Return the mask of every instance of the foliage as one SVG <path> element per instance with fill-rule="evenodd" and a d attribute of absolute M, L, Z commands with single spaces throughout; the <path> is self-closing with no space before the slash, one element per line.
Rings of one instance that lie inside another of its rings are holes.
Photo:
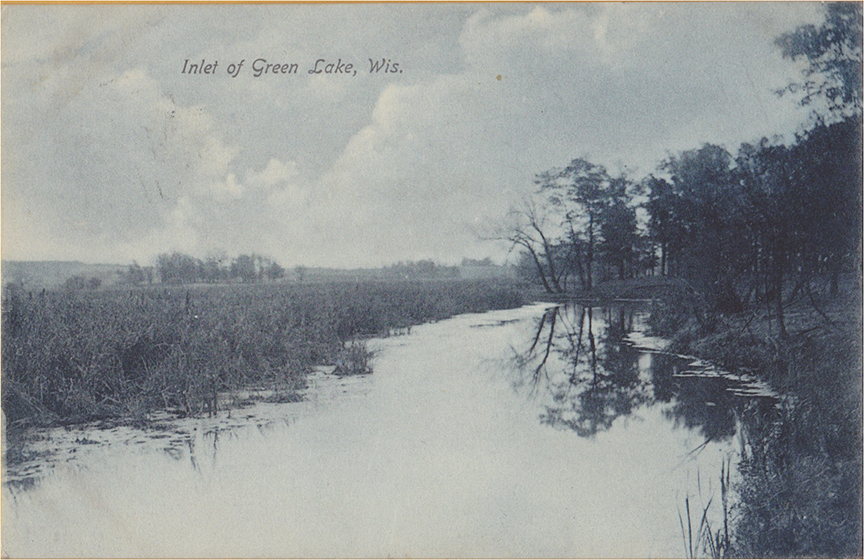
<path fill-rule="evenodd" d="M 511 229 L 511 243 L 528 251 L 537 266 L 538 274 L 548 292 L 562 292 L 571 289 L 570 278 L 578 279 L 578 286 L 586 291 L 593 288 L 598 263 L 604 264 L 622 279 L 633 274 L 638 267 L 640 238 L 637 233 L 636 209 L 633 203 L 632 183 L 624 176 L 611 178 L 604 167 L 579 157 L 562 169 L 554 169 L 538 175 L 536 182 L 540 187 L 535 199 L 524 205 L 522 224 Z"/>
<path fill-rule="evenodd" d="M 615 199 L 602 211 L 600 233 L 603 241 L 601 248 L 601 254 L 605 262 L 616 271 L 619 279 L 623 281 L 635 260 L 639 244 L 639 237 L 637 233 L 636 213 L 634 208 L 630 207 L 624 200 Z"/>
<path fill-rule="evenodd" d="M 562 266 L 562 256 L 565 263 L 570 255 L 559 250 L 563 244 L 550 235 L 548 228 L 553 215 L 552 210 L 546 202 L 528 198 L 518 207 L 510 210 L 506 223 L 496 235 L 500 239 L 508 241 L 511 245 L 511 250 L 519 248 L 521 252 L 520 274 L 524 279 L 535 275 L 548 293 L 561 293 L 565 291 L 568 268 Z"/>
<path fill-rule="evenodd" d="M 835 2 L 824 5 L 825 20 L 821 26 L 808 25 L 802 26 L 777 38 L 776 43 L 785 57 L 795 60 L 806 59 L 808 65 L 803 69 L 804 82 L 790 84 L 785 90 L 793 93 L 804 92 L 800 102 L 804 105 L 814 105 L 817 100 L 825 100 L 829 114 L 844 117 L 861 115 L 861 98 L 862 84 L 861 75 L 862 53 L 862 5 L 857 2 Z"/>
<path fill-rule="evenodd" d="M 697 355 L 731 371 L 756 372 L 784 397 L 779 406 L 766 409 L 753 407 L 740 412 L 737 417 L 742 446 L 739 482 L 733 485 L 738 497 L 731 516 L 734 528 L 726 554 L 741 557 L 860 557 L 862 553 L 862 477 L 861 434 L 862 418 L 860 290 L 845 278 L 838 298 L 823 295 L 818 302 L 825 316 L 815 311 L 808 301 L 795 303 L 787 309 L 788 338 L 779 338 L 771 314 L 760 312 L 726 316 L 709 334 L 698 328 L 674 298 L 652 311 L 651 324 L 678 332 L 670 351 Z"/>
<path fill-rule="evenodd" d="M 680 277 L 702 306 L 694 311 L 701 328 L 710 327 L 720 314 L 759 308 L 772 311 L 780 338 L 787 337 L 784 307 L 805 297 L 811 304 L 819 298 L 827 277 L 829 294 L 836 297 L 839 276 L 847 271 L 860 271 L 862 219 L 862 122 L 861 118 L 862 8 L 860 3 L 825 4 L 825 20 L 820 26 L 804 25 L 777 38 L 776 43 L 785 57 L 806 61 L 803 83 L 790 83 L 789 91 L 804 91 L 803 104 L 823 104 L 812 128 L 800 131 L 792 143 L 766 139 L 741 145 L 734 154 L 724 147 L 708 143 L 699 148 L 669 155 L 658 167 L 657 173 L 632 184 L 625 176 L 612 177 L 603 166 L 578 157 L 565 167 L 537 175 L 538 192 L 515 215 L 506 234 L 498 236 L 525 252 L 522 264 L 534 262 L 535 276 L 548 293 L 574 292 L 573 278 L 584 291 L 593 291 L 597 280 L 606 281 L 615 276 L 620 280 L 642 274 Z"/>
<path fill-rule="evenodd" d="M 127 272 L 125 282 L 131 284 L 135 285 L 147 283 L 153 284 L 154 272 L 152 267 L 142 267 L 134 260 L 129 267 Z"/>
<path fill-rule="evenodd" d="M 63 289 L 69 291 L 75 291 L 88 289 L 91 290 L 96 290 L 101 286 L 102 282 L 98 277 L 92 277 L 88 278 L 80 275 L 75 275 L 66 280 L 63 285 Z"/>
<path fill-rule="evenodd" d="M 431 260 L 421 260 L 417 261 L 400 262 L 389 267 L 385 267 L 384 273 L 387 277 L 413 280 L 418 279 L 451 278 L 458 278 L 458 268 L 439 265 Z"/>
<path fill-rule="evenodd" d="M 536 181 L 541 187 L 541 192 L 545 192 L 552 204 L 562 209 L 567 240 L 572 247 L 585 250 L 578 252 L 576 264 L 580 272 L 580 279 L 583 287 L 590 290 L 593 284 L 594 264 L 602 212 L 608 196 L 610 179 L 604 167 L 590 162 L 583 158 L 573 159 L 568 166 L 560 170 L 553 170 L 540 175 Z"/>
<path fill-rule="evenodd" d="M 209 255 L 204 261 L 182 253 L 174 252 L 160 254 L 157 259 L 156 271 L 163 284 L 187 284 L 203 282 L 214 283 L 229 281 L 239 281 L 247 283 L 278 280 L 284 277 L 286 271 L 278 263 L 256 254 L 240 254 L 228 264 L 226 255 L 220 252 Z M 129 275 L 131 283 L 143 283 L 145 273 L 137 263 L 130 266 Z M 152 276 L 147 280 L 152 282 Z"/>

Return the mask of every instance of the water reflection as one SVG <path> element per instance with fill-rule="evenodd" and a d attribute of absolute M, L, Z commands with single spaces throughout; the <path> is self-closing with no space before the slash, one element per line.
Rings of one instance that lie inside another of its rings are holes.
<path fill-rule="evenodd" d="M 645 316 L 639 309 L 562 307 L 549 310 L 539 306 L 462 316 L 414 328 L 409 336 L 370 341 L 376 353 L 374 375 L 338 380 L 326 374 L 311 378 L 305 400 L 297 403 L 262 403 L 233 415 L 171 423 L 158 430 L 57 429 L 45 435 L 44 448 L 53 452 L 55 465 L 34 488 L 17 488 L 5 481 L 2 504 L 4 551 L 11 556 L 74 557 L 671 557 L 683 555 L 680 510 L 687 499 L 700 513 L 712 504 L 712 526 L 719 528 L 721 493 L 716 481 L 736 442 L 718 442 L 729 434 L 729 410 L 715 418 L 711 413 L 729 397 L 699 387 L 707 383 L 741 387 L 722 377 L 710 378 L 711 366 L 652 352 L 633 344 L 633 333 L 642 330 Z M 176 461 L 161 451 L 173 441 L 177 443 Z M 516 348 L 516 371 L 512 367 L 512 348 Z M 632 414 L 639 422 L 619 422 Z M 85 439 L 100 445 L 74 444 Z"/>
<path fill-rule="evenodd" d="M 246 432 L 256 432 L 263 437 L 275 429 L 289 425 L 312 410 L 324 407 L 348 393 L 360 397 L 369 391 L 372 381 L 369 376 L 342 377 L 316 370 L 308 378 L 308 387 L 301 392 L 302 400 L 282 402 L 278 399 L 267 398 L 255 400 L 245 398 L 247 404 L 241 408 L 225 408 L 211 417 L 177 417 L 166 412 L 158 412 L 151 415 L 151 424 L 140 426 L 132 424 L 115 424 L 99 421 L 81 425 L 35 430 L 21 436 L 20 449 L 4 462 L 3 486 L 26 490 L 60 466 L 78 468 L 105 454 L 154 452 L 163 454 L 179 462 L 189 464 L 193 471 L 200 472 L 202 464 L 214 464 L 225 441 L 245 437 Z M 270 390 L 244 392 L 269 397 Z"/>
<path fill-rule="evenodd" d="M 663 405 L 666 417 L 676 425 L 699 431 L 706 441 L 728 439 L 738 431 L 738 415 L 746 408 L 772 408 L 776 399 L 766 392 L 753 391 L 753 381 L 720 371 L 710 364 L 691 358 L 638 347 L 631 340 L 632 333 L 644 333 L 647 311 L 633 307 L 621 306 L 599 308 L 571 304 L 548 309 L 538 320 L 526 350 L 517 353 L 515 361 L 522 374 L 530 377 L 531 392 L 542 402 L 541 423 L 572 430 L 582 437 L 590 437 L 609 429 L 618 418 L 628 416 L 641 407 Z"/>

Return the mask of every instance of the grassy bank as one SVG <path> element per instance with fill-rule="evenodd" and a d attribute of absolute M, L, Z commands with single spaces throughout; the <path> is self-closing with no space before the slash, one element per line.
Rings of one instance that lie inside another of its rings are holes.
<path fill-rule="evenodd" d="M 515 307 L 524 303 L 520 287 L 509 281 L 442 281 L 335 283 L 170 287 L 93 291 L 29 291 L 11 288 L 4 293 L 2 324 L 2 405 L 10 430 L 30 425 L 51 425 L 111 418 L 142 421 L 153 410 L 167 410 L 186 415 L 214 412 L 219 392 L 250 386 L 266 386 L 291 393 L 304 385 L 305 374 L 316 364 L 338 365 L 345 374 L 365 371 L 368 357 L 362 338 L 389 335 L 414 325 L 463 313 Z"/>
<path fill-rule="evenodd" d="M 858 285 L 852 282 L 837 296 L 792 301 L 786 309 L 787 337 L 781 336 L 774 316 L 759 310 L 730 316 L 699 313 L 698 305 L 685 292 L 657 303 L 653 319 L 656 332 L 673 339 L 673 350 L 711 360 L 731 371 L 747 371 L 769 381 L 776 391 L 784 396 L 780 407 L 769 416 L 748 410 L 741 419 L 742 431 L 741 483 L 736 489 L 741 500 L 731 513 L 735 529 L 728 555 L 744 557 L 862 557 L 862 431 L 861 302 Z"/>

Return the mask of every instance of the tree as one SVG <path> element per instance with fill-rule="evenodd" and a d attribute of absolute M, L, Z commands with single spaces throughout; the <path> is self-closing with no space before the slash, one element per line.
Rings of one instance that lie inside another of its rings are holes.
<path fill-rule="evenodd" d="M 188 255 L 177 252 L 169 254 L 165 253 L 159 255 L 157 259 L 157 268 L 162 282 L 168 284 L 176 284 L 191 283 L 200 279 L 200 273 L 202 266 L 201 261 Z"/>
<path fill-rule="evenodd" d="M 637 253 L 637 247 L 639 240 L 635 208 L 631 207 L 632 196 L 629 190 L 633 184 L 623 176 L 610 180 L 607 196 L 607 204 L 601 208 L 600 217 L 601 251 L 604 261 L 617 272 L 619 279 L 625 279 L 628 269 L 632 269 Z"/>
<path fill-rule="evenodd" d="M 284 268 L 274 261 L 268 265 L 266 270 L 266 274 L 269 280 L 274 281 L 283 278 L 285 274 Z"/>
<path fill-rule="evenodd" d="M 231 265 L 230 269 L 232 278 L 238 278 L 245 282 L 255 282 L 258 278 L 258 272 L 256 268 L 256 259 L 254 255 L 250 255 L 242 254 L 235 258 Z"/>
<path fill-rule="evenodd" d="M 635 210 L 627 205 L 624 201 L 616 200 L 603 211 L 600 231 L 603 241 L 601 246 L 604 259 L 617 273 L 619 278 L 623 280 L 636 255 L 636 246 L 639 239 L 637 231 Z"/>
<path fill-rule="evenodd" d="M 808 273 L 818 272 L 823 267 L 827 268 L 831 278 L 830 292 L 836 296 L 840 270 L 855 260 L 860 270 L 861 214 L 862 38 L 862 6 L 860 2 L 837 2 L 823 5 L 825 19 L 820 26 L 806 25 L 778 37 L 775 42 L 787 59 L 807 61 L 803 72 L 804 82 L 790 84 L 784 91 L 803 92 L 800 104 L 814 107 L 815 126 L 800 135 L 793 149 L 793 157 L 798 164 L 796 188 L 799 204 L 805 200 L 810 210 L 806 220 L 802 223 L 806 258 L 802 264 Z"/>
<path fill-rule="evenodd" d="M 801 253 L 801 241 L 798 227 L 808 219 L 802 212 L 802 200 L 798 199 L 799 190 L 796 186 L 795 163 L 792 157 L 792 150 L 782 145 L 771 145 L 766 138 L 757 146 L 745 144 L 739 149 L 737 173 L 746 201 L 742 208 L 748 231 L 752 236 L 756 250 L 754 272 L 761 277 L 765 290 L 765 300 L 775 311 L 780 336 L 785 339 L 787 334 L 785 323 L 783 294 L 785 278 L 790 268 L 793 253 Z"/>
<path fill-rule="evenodd" d="M 143 284 L 148 280 L 143 268 L 134 260 L 130 265 L 127 274 L 127 281 L 131 284 Z"/>
<path fill-rule="evenodd" d="M 214 283 L 222 281 L 226 279 L 228 275 L 228 271 L 225 265 L 228 258 L 226 253 L 221 250 L 216 250 L 208 253 L 202 266 L 202 279 L 207 282 Z"/>
<path fill-rule="evenodd" d="M 795 93 L 804 91 L 800 104 L 812 106 L 818 99 L 825 100 L 829 112 L 834 116 L 845 117 L 862 114 L 861 99 L 862 81 L 861 76 L 862 54 L 862 5 L 858 2 L 837 2 L 824 5 L 825 20 L 821 26 L 805 25 L 778 37 L 775 43 L 781 50 L 784 57 L 794 60 L 806 59 L 808 64 L 803 70 L 804 79 L 803 83 L 793 83 L 783 90 Z"/>
<path fill-rule="evenodd" d="M 829 125 L 820 124 L 800 137 L 791 154 L 798 166 L 796 201 L 797 206 L 807 205 L 807 219 L 801 222 L 802 235 L 806 235 L 809 260 L 813 272 L 825 271 L 830 275 L 831 281 L 830 291 L 833 296 L 838 293 L 838 278 L 841 270 L 854 268 L 860 271 L 860 256 L 862 205 L 862 161 L 861 116 L 854 116 Z"/>
<path fill-rule="evenodd" d="M 511 244 L 511 251 L 519 246 L 528 255 L 536 268 L 537 274 L 545 290 L 550 293 L 560 293 L 564 291 L 561 284 L 560 259 L 560 248 L 556 249 L 555 237 L 549 232 L 554 228 L 549 223 L 549 209 L 544 205 L 538 205 L 537 199 L 527 199 L 519 208 L 511 209 L 503 229 L 498 232 L 497 238 L 508 240 Z"/>
<path fill-rule="evenodd" d="M 733 171 L 734 159 L 723 147 L 707 144 L 700 149 L 686 151 L 663 162 L 660 168 L 670 174 L 673 191 L 680 201 L 676 206 L 682 244 L 679 256 L 681 267 L 679 275 L 692 282 L 707 299 L 713 308 L 720 311 L 738 311 L 744 306 L 738 290 L 742 275 L 752 264 L 749 258 L 753 249 L 746 235 L 746 225 L 743 220 L 740 187 Z"/>
<path fill-rule="evenodd" d="M 584 262 L 583 287 L 590 290 L 593 284 L 593 267 L 597 245 L 602 212 L 607 204 L 610 179 L 604 166 L 589 163 L 586 159 L 576 158 L 564 169 L 550 171 L 539 175 L 536 182 L 541 186 L 541 191 L 548 193 L 551 203 L 563 210 L 565 226 L 570 236 L 571 243 L 575 249 L 580 246 L 579 240 L 584 241 Z"/>
<path fill-rule="evenodd" d="M 648 200 L 644 206 L 649 215 L 648 226 L 648 236 L 659 247 L 660 255 L 660 275 L 665 276 L 669 274 L 677 254 L 686 242 L 686 232 L 682 219 L 682 200 L 675 192 L 672 185 L 664 179 L 659 179 L 651 175 L 644 182 L 647 192 Z"/>
<path fill-rule="evenodd" d="M 66 279 L 63 284 L 64 289 L 71 292 L 83 290 L 87 287 L 87 280 L 84 276 L 76 275 Z"/>

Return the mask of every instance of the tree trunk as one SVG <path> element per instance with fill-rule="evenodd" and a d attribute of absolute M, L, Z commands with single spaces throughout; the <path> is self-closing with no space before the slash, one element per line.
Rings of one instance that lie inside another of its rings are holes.
<path fill-rule="evenodd" d="M 530 245 L 526 243 L 524 245 L 528 250 L 534 262 L 536 267 L 542 283 L 547 293 L 554 293 L 548 282 L 542 265 L 537 254 Z"/>
<path fill-rule="evenodd" d="M 667 274 L 667 242 L 661 242 L 661 260 L 660 275 L 664 278 Z"/>
<path fill-rule="evenodd" d="M 590 291 L 593 287 L 593 267 L 594 245 L 594 218 L 593 214 L 589 214 L 589 224 L 588 229 L 589 239 L 587 251 L 587 289 Z"/>
<path fill-rule="evenodd" d="M 785 256 L 785 250 L 784 243 L 779 239 L 775 241 L 772 262 L 772 293 L 774 301 L 780 339 L 785 340 L 789 337 L 785 325 L 785 317 L 783 305 L 783 287 Z"/>

